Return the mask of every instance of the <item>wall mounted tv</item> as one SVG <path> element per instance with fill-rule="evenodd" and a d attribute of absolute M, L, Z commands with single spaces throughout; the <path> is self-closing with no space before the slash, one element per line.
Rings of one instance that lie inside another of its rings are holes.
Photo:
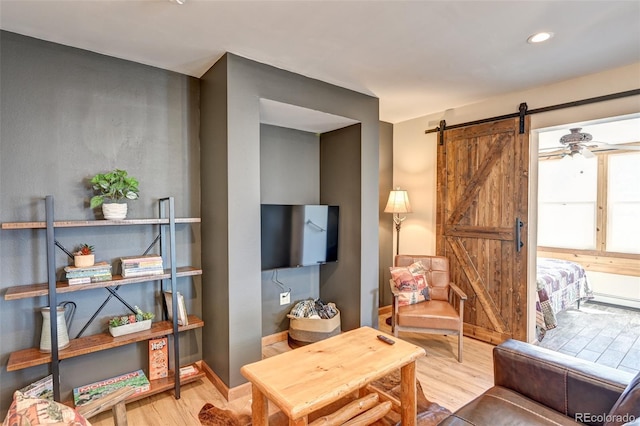
<path fill-rule="evenodd" d="M 268 270 L 316 265 L 338 261 L 339 207 L 324 205 L 295 205 L 261 204 L 261 270 Z"/>

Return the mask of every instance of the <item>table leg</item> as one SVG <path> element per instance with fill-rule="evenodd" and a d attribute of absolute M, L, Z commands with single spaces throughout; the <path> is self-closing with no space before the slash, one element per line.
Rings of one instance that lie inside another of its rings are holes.
<path fill-rule="evenodd" d="M 295 420 L 289 419 L 289 426 L 307 426 L 308 424 L 308 417 L 306 416 L 304 416 L 300 418 Z"/>
<path fill-rule="evenodd" d="M 417 417 L 417 406 L 416 383 L 416 365 L 414 360 L 401 368 L 401 387 L 400 391 L 401 411 L 401 420 L 403 426 L 415 426 Z"/>
<path fill-rule="evenodd" d="M 269 422 L 268 405 L 268 401 L 265 395 L 254 385 L 252 385 L 252 425 L 257 426 L 268 426 Z"/>

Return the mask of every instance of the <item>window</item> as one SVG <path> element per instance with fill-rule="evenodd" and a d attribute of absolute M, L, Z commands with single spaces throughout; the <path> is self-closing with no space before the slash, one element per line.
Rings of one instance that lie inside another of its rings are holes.
<path fill-rule="evenodd" d="M 608 173 L 606 223 L 606 251 L 629 253 L 640 253 L 640 152 L 613 155 L 609 155 L 607 167 Z"/>
<path fill-rule="evenodd" d="M 538 230 L 538 246 L 548 247 L 606 252 L 640 254 L 640 152 L 609 151 L 588 159 L 578 156 L 541 161 L 539 165 Z M 599 215 L 598 206 L 606 206 Z"/>
<path fill-rule="evenodd" d="M 545 161 L 540 162 L 539 170 L 538 240 L 538 244 L 542 246 L 581 249 L 596 249 L 597 191 L 597 158 L 586 159 L 581 156 L 571 157 L 567 156 L 562 159 Z"/>

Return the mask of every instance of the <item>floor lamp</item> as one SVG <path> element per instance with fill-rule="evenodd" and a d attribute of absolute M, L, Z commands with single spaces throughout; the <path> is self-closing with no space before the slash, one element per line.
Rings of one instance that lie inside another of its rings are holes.
<path fill-rule="evenodd" d="M 390 193 L 387 204 L 384 210 L 385 213 L 393 213 L 393 218 L 395 225 L 397 234 L 396 243 L 396 255 L 399 255 L 399 240 L 401 225 L 406 218 L 399 215 L 405 213 L 411 213 L 412 211 L 407 192 L 408 191 L 402 190 L 399 187 L 394 190 L 390 191 Z M 392 325 L 392 318 L 388 317 L 385 321 L 387 325 Z"/>
<path fill-rule="evenodd" d="M 393 213 L 393 218 L 397 232 L 396 245 L 396 255 L 399 255 L 399 241 L 401 225 L 406 218 L 399 215 L 405 213 L 411 213 L 412 211 L 407 191 L 399 189 L 399 187 L 394 190 L 390 191 L 390 193 L 387 204 L 384 210 L 385 213 Z"/>

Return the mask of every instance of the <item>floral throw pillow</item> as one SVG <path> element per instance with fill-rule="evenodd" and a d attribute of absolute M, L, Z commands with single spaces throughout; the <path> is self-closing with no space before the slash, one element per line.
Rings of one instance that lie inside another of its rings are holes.
<path fill-rule="evenodd" d="M 391 276 L 398 291 L 398 304 L 401 306 L 413 304 L 430 299 L 430 291 L 426 277 L 426 270 L 422 262 L 418 261 L 408 267 L 390 267 Z"/>
<path fill-rule="evenodd" d="M 14 394 L 14 398 L 2 426 L 42 425 L 43 424 L 65 426 L 92 426 L 89 422 L 81 416 L 72 408 L 60 403 L 45 399 L 30 398 L 25 396 L 17 390 Z"/>
<path fill-rule="evenodd" d="M 409 270 L 418 282 L 418 286 L 420 290 L 420 294 L 423 296 L 424 300 L 430 300 L 431 298 L 430 289 L 431 291 L 430 285 L 427 279 L 427 270 L 422 261 L 418 261 L 411 264 L 408 268 Z M 423 279 L 423 283 L 419 281 Z"/>

